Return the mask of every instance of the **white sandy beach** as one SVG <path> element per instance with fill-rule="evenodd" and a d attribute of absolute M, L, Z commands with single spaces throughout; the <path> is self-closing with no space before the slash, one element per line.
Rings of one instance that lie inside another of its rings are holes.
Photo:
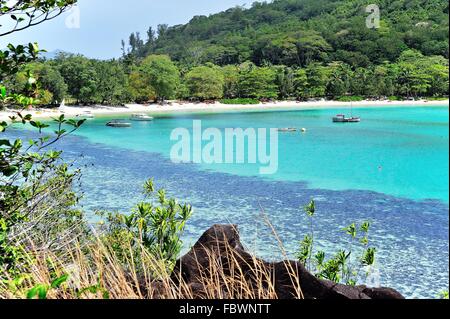
<path fill-rule="evenodd" d="M 85 107 L 69 106 L 53 109 L 37 109 L 24 111 L 23 114 L 31 114 L 33 118 L 46 119 L 58 116 L 62 114 L 69 118 L 88 112 L 98 116 L 103 116 L 139 113 L 144 113 L 153 115 L 164 114 L 187 113 L 220 113 L 236 111 L 261 111 L 294 110 L 327 109 L 349 107 L 352 103 L 354 108 L 364 107 L 421 106 L 449 106 L 449 100 L 435 101 L 427 101 L 423 100 L 415 101 L 362 101 L 350 103 L 351 102 L 323 101 L 307 102 L 283 101 L 268 103 L 263 103 L 256 105 L 228 105 L 217 102 L 213 104 L 201 103 L 184 103 L 174 102 L 164 105 L 152 104 L 148 105 L 128 104 L 122 107 L 100 106 L 89 106 Z M 8 121 L 10 116 L 14 115 L 14 111 L 10 110 L 0 111 L 0 121 Z"/>

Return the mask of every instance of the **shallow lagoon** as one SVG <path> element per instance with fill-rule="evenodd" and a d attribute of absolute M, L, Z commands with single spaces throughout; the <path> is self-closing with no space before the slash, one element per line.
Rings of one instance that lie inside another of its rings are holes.
<path fill-rule="evenodd" d="M 331 124 L 331 117 L 338 112 L 348 112 L 348 110 L 325 110 L 278 112 L 212 114 L 197 115 L 190 114 L 158 118 L 154 123 L 134 122 L 132 128 L 123 130 L 112 130 L 104 125 L 106 120 L 101 118 L 87 123 L 78 134 L 88 138 L 91 142 L 107 144 L 112 147 L 125 148 L 132 150 L 158 153 L 167 158 L 174 143 L 170 141 L 170 132 L 177 127 L 192 129 L 194 119 L 202 120 L 202 128 L 214 127 L 224 131 L 225 128 L 279 128 L 288 127 L 307 128 L 307 134 L 279 133 L 279 168 L 277 173 L 263 178 L 281 181 L 307 181 L 310 187 L 338 190 L 355 189 L 371 190 L 387 194 L 414 199 L 437 199 L 448 203 L 449 157 L 448 138 L 449 122 L 447 107 L 426 108 L 422 107 L 410 108 L 399 108 L 371 108 L 354 110 L 357 115 L 363 116 L 363 122 L 358 124 Z M 242 176 L 259 176 L 259 165 L 220 165 L 201 165 L 200 169 L 236 174 Z"/>
<path fill-rule="evenodd" d="M 340 110 L 323 110 L 290 112 L 210 114 L 202 115 L 189 114 L 159 118 L 153 123 L 135 123 L 131 129 L 112 129 L 104 126 L 106 119 L 98 119 L 88 122 L 77 134 L 66 139 L 59 144 L 69 158 L 77 158 L 79 165 L 86 164 L 82 188 L 85 193 L 83 204 L 89 212 L 102 209 L 127 211 L 142 198 L 140 191 L 145 178 L 154 177 L 158 186 L 167 188 L 169 193 L 194 204 L 195 212 L 186 235 L 186 248 L 214 223 L 235 223 L 239 225 L 246 245 L 262 257 L 275 259 L 283 257 L 261 215 L 263 209 L 278 232 L 289 254 L 293 253 L 307 229 L 304 216 L 298 208 L 313 198 L 317 199 L 318 212 L 316 226 L 321 248 L 331 252 L 349 245 L 341 229 L 352 221 L 372 220 L 372 243 L 377 249 L 381 283 L 398 289 L 408 297 L 435 297 L 441 290 L 448 289 L 449 272 L 448 141 L 448 108 L 401 108 L 388 109 L 359 109 L 354 112 L 363 117 L 363 123 L 355 125 L 333 125 L 329 119 Z M 169 137 L 171 130 L 177 127 L 192 127 L 192 119 L 202 119 L 204 127 L 304 127 L 308 129 L 307 134 L 280 134 L 280 166 L 277 175 L 263 177 L 256 176 L 258 166 L 244 165 L 210 166 L 190 164 L 172 164 L 168 158 L 171 144 Z"/>

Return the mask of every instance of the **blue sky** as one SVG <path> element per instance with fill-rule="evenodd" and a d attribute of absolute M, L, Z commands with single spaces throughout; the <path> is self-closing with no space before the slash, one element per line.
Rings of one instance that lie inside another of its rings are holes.
<path fill-rule="evenodd" d="M 66 28 L 66 21 L 71 13 L 66 13 L 56 19 L 24 31 L 0 38 L 0 47 L 5 47 L 7 43 L 20 44 L 37 41 L 42 49 L 49 51 L 60 50 L 83 54 L 89 57 L 106 59 L 120 56 L 121 39 L 127 40 L 131 32 L 138 31 L 144 36 L 148 27 L 164 23 L 171 25 L 186 23 L 195 15 L 207 15 L 219 12 L 238 5 L 250 5 L 254 0 L 79 0 L 80 28 Z"/>

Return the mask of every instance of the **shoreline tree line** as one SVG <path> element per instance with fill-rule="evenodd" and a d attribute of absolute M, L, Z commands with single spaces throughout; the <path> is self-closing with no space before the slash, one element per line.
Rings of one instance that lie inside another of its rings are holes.
<path fill-rule="evenodd" d="M 225 103 L 249 103 L 268 100 L 299 100 L 303 101 L 320 98 L 339 100 L 378 99 L 382 98 L 403 99 L 414 97 L 448 97 L 449 79 L 449 67 L 448 60 L 441 56 L 425 56 L 417 50 L 408 50 L 403 52 L 395 63 L 385 63 L 365 68 L 353 68 L 340 60 L 325 64 L 314 62 L 303 68 L 280 65 L 268 65 L 258 66 L 249 61 L 236 65 L 227 65 L 221 66 L 209 63 L 188 68 L 172 60 L 166 55 L 150 55 L 141 60 L 131 63 L 124 59 L 106 61 L 91 59 L 78 55 L 62 53 L 52 60 L 42 60 L 28 64 L 19 72 L 6 81 L 12 93 L 32 95 L 40 105 L 59 105 L 65 98 L 68 103 L 88 105 L 92 104 L 117 105 L 128 103 L 147 103 L 174 100 L 198 101 L 219 100 Z"/>

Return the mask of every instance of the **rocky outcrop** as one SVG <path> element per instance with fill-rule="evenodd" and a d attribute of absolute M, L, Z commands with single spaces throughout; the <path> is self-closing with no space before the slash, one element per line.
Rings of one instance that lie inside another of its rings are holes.
<path fill-rule="evenodd" d="M 247 252 L 241 244 L 237 226 L 233 225 L 215 225 L 203 234 L 199 240 L 185 256 L 178 260 L 171 279 L 175 284 L 183 283 L 183 285 L 188 286 L 193 298 L 231 298 L 235 297 L 233 289 L 245 290 L 245 293 L 239 292 L 241 296 L 249 295 L 260 296 L 262 291 L 271 292 L 273 297 L 284 299 L 302 298 L 309 299 L 404 299 L 400 293 L 390 288 L 369 288 L 365 286 L 347 286 L 316 278 L 301 263 L 292 261 L 272 263 L 256 258 Z M 243 282 L 245 287 L 233 287 L 233 282 Z"/>

